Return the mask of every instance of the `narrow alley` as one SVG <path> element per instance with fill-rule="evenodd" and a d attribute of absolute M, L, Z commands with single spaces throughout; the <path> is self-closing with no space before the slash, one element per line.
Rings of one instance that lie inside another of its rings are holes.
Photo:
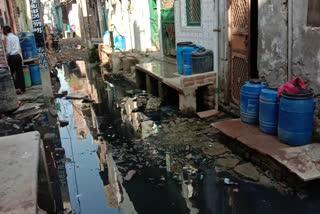
<path fill-rule="evenodd" d="M 319 189 L 320 185 L 320 89 L 319 85 L 320 53 L 320 3 L 316 0 L 285 0 L 277 2 L 261 0 L 61 0 L 0 0 L 0 24 L 1 28 L 0 59 L 0 214 L 183 214 L 318 214 L 320 209 Z"/>

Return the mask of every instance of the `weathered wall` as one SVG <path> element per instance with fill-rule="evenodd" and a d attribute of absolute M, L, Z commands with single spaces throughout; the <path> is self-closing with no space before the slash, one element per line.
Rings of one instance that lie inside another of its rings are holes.
<path fill-rule="evenodd" d="M 287 0 L 274 1 L 268 0 L 259 0 L 258 3 L 259 10 L 258 13 L 258 58 L 258 66 L 259 76 L 263 78 L 264 76 L 271 87 L 277 87 L 287 81 L 287 73 L 288 45 L 287 10 Z"/>
<path fill-rule="evenodd" d="M 10 22 L 8 9 L 7 5 L 6 0 L 0 0 L 0 17 L 3 18 L 4 25 L 10 25 Z"/>
<path fill-rule="evenodd" d="M 54 0 L 40 0 L 40 3 L 41 1 L 43 8 L 42 6 L 43 20 L 44 24 L 53 24 L 53 20 L 54 20 L 51 10 L 52 7 L 54 3 Z"/>
<path fill-rule="evenodd" d="M 68 15 L 69 23 L 70 25 L 74 25 L 76 28 L 76 32 L 75 30 L 76 37 L 82 38 L 81 37 L 81 19 L 80 21 L 81 16 L 78 14 L 80 13 L 79 9 L 79 5 L 77 4 L 71 4 L 71 10 L 70 10 Z"/>
<path fill-rule="evenodd" d="M 190 41 L 198 45 L 200 45 L 208 49 L 214 50 L 215 44 L 215 34 L 213 31 L 215 24 L 215 15 L 214 0 L 201 0 L 201 26 L 187 26 L 186 22 L 186 7 L 185 0 L 176 0 L 174 8 L 175 8 L 175 23 L 176 39 L 176 43 L 186 41 Z"/>
<path fill-rule="evenodd" d="M 292 76 L 299 76 L 303 78 L 308 84 L 308 86 L 314 90 L 315 94 L 320 94 L 320 27 L 307 27 L 308 4 L 308 0 L 293 0 L 293 41 L 292 54 Z M 317 103 L 318 107 L 318 112 L 316 112 L 319 117 L 320 101 L 319 99 Z"/>
<path fill-rule="evenodd" d="M 17 5 L 16 12 L 16 18 L 19 24 L 19 32 L 30 31 L 32 31 L 32 27 L 30 9 L 30 4 L 28 0 L 16 0 L 16 7 Z"/>
<path fill-rule="evenodd" d="M 149 5 L 148 0 L 131 0 L 131 6 L 130 10 L 131 14 L 130 16 L 131 28 L 131 33 L 134 37 L 133 42 L 133 48 L 141 51 L 145 51 L 152 48 L 151 41 L 151 35 L 150 18 Z"/>
<path fill-rule="evenodd" d="M 145 51 L 152 48 L 151 41 L 150 19 L 149 6 L 148 0 L 131 0 L 130 3 L 126 0 L 118 1 L 120 0 L 114 0 L 115 4 L 111 5 L 112 1 L 109 1 L 108 10 L 109 22 L 109 30 L 113 29 L 115 35 L 119 34 L 125 37 L 126 41 L 126 49 L 129 50 L 134 49 L 140 51 Z"/>

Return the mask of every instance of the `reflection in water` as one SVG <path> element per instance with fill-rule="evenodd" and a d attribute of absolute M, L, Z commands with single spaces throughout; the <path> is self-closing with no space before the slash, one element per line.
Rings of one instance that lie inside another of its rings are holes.
<path fill-rule="evenodd" d="M 67 156 L 72 161 L 66 165 L 67 171 L 67 179 L 72 207 L 75 213 L 89 214 L 111 213 L 125 213 L 136 214 L 136 210 L 140 213 L 154 214 L 171 213 L 240 214 L 280 214 L 287 213 L 296 214 L 305 213 L 309 214 L 318 213 L 319 199 L 312 201 L 301 200 L 297 197 L 285 196 L 274 190 L 262 186 L 235 180 L 240 185 L 234 186 L 225 185 L 212 169 L 199 169 L 199 175 L 192 183 L 192 189 L 195 197 L 182 197 L 180 184 L 167 175 L 164 168 L 159 168 L 164 160 L 157 156 L 153 156 L 150 148 L 133 144 L 134 133 L 130 126 L 125 125 L 122 120 L 131 122 L 133 126 L 138 127 L 139 121 L 144 120 L 140 116 L 136 116 L 137 112 L 133 112 L 127 108 L 123 113 L 132 112 L 132 115 L 121 115 L 120 109 L 116 107 L 115 101 L 126 95 L 126 91 L 133 88 L 121 80 L 110 83 L 106 89 L 100 74 L 92 70 L 87 72 L 84 62 L 77 62 L 59 71 L 61 87 L 60 91 L 65 91 L 76 93 L 83 93 L 96 102 L 92 104 L 85 104 L 75 100 L 57 99 L 57 104 L 60 105 L 59 119 L 68 120 L 69 125 L 60 129 L 61 140 Z M 122 178 L 119 169 L 123 168 L 132 169 L 138 164 L 133 160 L 136 155 L 140 158 L 139 163 L 143 165 L 135 177 L 129 182 L 122 184 Z M 108 149 L 111 143 L 113 148 L 113 157 Z M 98 136 L 102 135 L 108 141 L 108 145 Z M 152 162 L 158 162 L 162 163 L 158 167 Z M 123 163 L 119 162 L 122 156 L 128 159 L 123 158 Z"/>
<path fill-rule="evenodd" d="M 58 113 L 60 120 L 69 120 L 69 125 L 59 129 L 60 131 L 61 141 L 66 153 L 66 157 L 72 160 L 66 164 L 67 174 L 67 180 L 69 189 L 70 199 L 73 211 L 80 214 L 94 213 L 95 214 L 105 214 L 122 213 L 118 208 L 108 208 L 104 190 L 104 184 L 99 173 L 100 172 L 98 158 L 96 153 L 98 148 L 90 131 L 92 124 L 90 124 L 91 116 L 90 118 L 91 111 L 88 105 L 80 103 L 80 101 L 72 100 L 63 99 L 57 99 L 57 105 L 61 107 Z M 60 91 L 68 91 L 68 93 L 74 92 L 78 92 L 86 94 L 95 94 L 90 92 L 94 89 L 89 87 L 85 66 L 82 65 L 70 72 L 65 67 L 59 70 L 58 78 L 59 76 L 61 86 Z"/>

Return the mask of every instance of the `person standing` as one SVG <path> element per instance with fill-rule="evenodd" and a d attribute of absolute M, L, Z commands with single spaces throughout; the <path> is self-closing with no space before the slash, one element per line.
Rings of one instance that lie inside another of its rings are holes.
<path fill-rule="evenodd" d="M 8 64 L 10 68 L 11 73 L 13 77 L 15 87 L 18 94 L 24 93 L 25 91 L 24 72 L 23 74 L 22 59 L 20 53 L 20 44 L 19 37 L 13 34 L 10 26 L 4 26 L 3 28 L 3 32 L 5 36 L 5 42 L 6 52 L 8 59 Z"/>

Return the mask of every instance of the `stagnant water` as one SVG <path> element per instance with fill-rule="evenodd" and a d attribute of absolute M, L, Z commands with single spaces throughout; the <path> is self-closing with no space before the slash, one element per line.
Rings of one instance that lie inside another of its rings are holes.
<path fill-rule="evenodd" d="M 65 150 L 66 157 L 72 159 L 66 166 L 70 200 L 73 212 L 79 214 L 93 213 L 100 214 L 110 214 L 123 213 L 118 208 L 108 208 L 105 196 L 103 181 L 100 176 L 99 161 L 96 153 L 98 146 L 94 141 L 93 137 L 89 131 L 89 127 L 86 127 L 85 117 L 82 112 L 81 105 L 73 101 L 66 99 L 56 99 L 60 110 L 58 114 L 60 120 L 65 120 L 69 121 L 69 125 L 60 129 L 60 134 L 62 146 Z M 61 69 L 58 75 L 61 85 L 60 92 L 64 91 L 68 91 L 68 93 L 79 91 L 83 88 L 88 86 L 88 84 L 77 79 L 72 79 L 77 82 L 72 83 L 69 70 Z M 70 84 L 78 85 L 76 91 L 70 87 Z"/>
<path fill-rule="evenodd" d="M 134 207 L 123 205 L 113 208 L 108 208 L 113 206 L 108 206 L 108 194 L 105 187 L 109 183 L 107 175 L 101 173 L 100 164 L 97 154 L 98 146 L 96 141 L 98 135 L 103 135 L 105 139 L 116 147 L 125 144 L 129 145 L 133 144 L 135 135 L 129 125 L 123 123 L 119 109 L 115 107 L 115 100 L 125 95 L 125 91 L 134 87 L 122 80 L 113 80 L 114 91 L 107 90 L 99 72 L 93 69 L 88 69 L 82 62 L 65 65 L 59 72 L 61 87 L 60 91 L 76 92 L 85 94 L 95 101 L 95 104 L 82 105 L 81 101 L 62 99 L 56 101 L 59 107 L 59 119 L 68 120 L 69 125 L 60 129 L 62 144 L 66 152 L 66 156 L 72 160 L 66 166 L 70 199 L 73 211 L 78 214 L 123 213 L 157 214 L 170 213 L 174 214 L 185 213 L 226 214 L 282 214 L 286 213 L 297 214 L 305 213 L 310 214 L 319 213 L 320 207 L 319 198 L 307 200 L 301 200 L 295 196 L 285 196 L 274 190 L 259 185 L 238 181 L 237 187 L 225 185 L 215 174 L 214 170 L 204 169 L 203 173 L 204 179 L 197 182 L 199 198 L 191 202 L 183 198 L 181 192 L 181 184 L 167 176 L 165 170 L 153 166 L 143 167 L 140 174 L 136 175 L 132 180 L 124 184 L 125 191 L 128 195 Z M 150 182 L 150 178 L 158 180 L 162 177 L 167 178 L 161 187 Z M 101 133 L 97 133 L 97 126 L 99 126 Z"/>

